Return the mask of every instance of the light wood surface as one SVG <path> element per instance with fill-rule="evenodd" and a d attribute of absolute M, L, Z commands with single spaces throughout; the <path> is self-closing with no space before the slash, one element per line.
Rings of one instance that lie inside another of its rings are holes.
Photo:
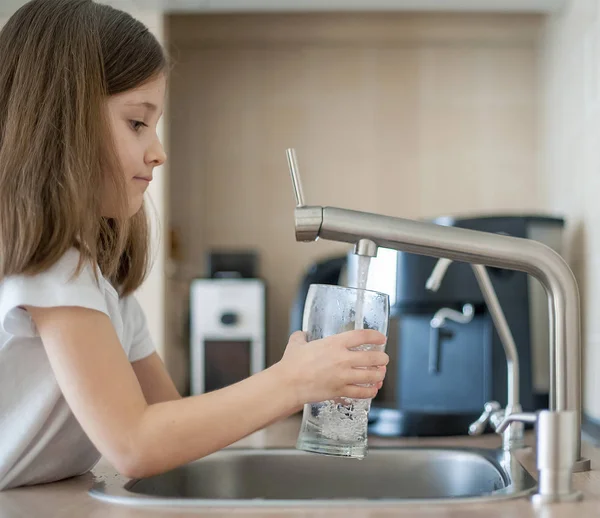
<path fill-rule="evenodd" d="M 491 503 L 417 506 L 404 504 L 385 508 L 369 508 L 368 503 L 350 508 L 291 508 L 279 507 L 271 509 L 249 508 L 199 508 L 186 510 L 137 508 L 100 502 L 86 493 L 97 477 L 120 477 L 105 461 L 101 461 L 92 472 L 81 477 L 58 483 L 28 488 L 22 488 L 0 492 L 0 518 L 56 518 L 60 517 L 87 518 L 167 518 L 197 516 L 209 518 L 219 518 L 237 516 L 268 517 L 276 516 L 287 517 L 376 518 L 436 516 L 450 518 L 466 518 L 478 516 L 489 518 L 520 517 L 557 518 L 588 518 L 600 516 L 600 472 L 596 470 L 600 463 L 600 452 L 584 441 L 583 453 L 592 460 L 593 471 L 574 475 L 575 488 L 584 491 L 584 500 L 578 503 L 552 505 L 536 509 L 527 498 Z M 294 447 L 301 420 L 297 415 L 258 432 L 235 444 L 231 447 Z M 369 438 L 369 445 L 428 445 L 437 446 L 496 447 L 500 445 L 499 437 L 491 434 L 481 437 L 462 437 L 407 439 L 395 439 Z M 526 449 L 520 456 L 521 461 L 535 477 L 532 449 Z"/>

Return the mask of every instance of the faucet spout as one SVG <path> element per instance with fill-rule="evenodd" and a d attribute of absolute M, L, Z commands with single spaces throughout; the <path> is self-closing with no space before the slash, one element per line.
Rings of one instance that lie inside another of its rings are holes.
<path fill-rule="evenodd" d="M 302 205 L 296 207 L 296 236 L 299 241 L 298 227 L 306 229 L 306 222 L 312 218 L 310 232 L 304 232 L 300 237 L 335 241 L 355 244 L 362 239 L 368 239 L 378 246 L 416 254 L 526 272 L 539 280 L 547 292 L 549 305 L 551 354 L 550 361 L 550 410 L 563 411 L 573 411 L 577 417 L 577 431 L 573 446 L 576 459 L 580 459 L 581 423 L 581 354 L 580 331 L 580 303 L 577 283 L 572 271 L 562 257 L 548 246 L 533 240 L 454 227 L 448 227 L 431 223 L 333 207 L 313 207 Z M 589 461 L 582 460 L 577 469 L 589 469 Z M 299 184 L 298 168 L 291 172 Z"/>
<path fill-rule="evenodd" d="M 438 290 L 448 268 L 452 263 L 451 259 L 444 258 L 440 258 L 436 263 L 432 272 L 426 282 L 426 289 L 435 292 Z"/>

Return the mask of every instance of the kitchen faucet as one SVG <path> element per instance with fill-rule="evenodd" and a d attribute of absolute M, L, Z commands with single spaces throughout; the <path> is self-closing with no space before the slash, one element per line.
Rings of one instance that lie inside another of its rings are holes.
<path fill-rule="evenodd" d="M 353 244 L 355 254 L 375 257 L 379 246 L 406 252 L 525 272 L 537 278 L 545 288 L 548 296 L 550 323 L 550 383 L 549 414 L 553 416 L 572 415 L 573 433 L 561 435 L 558 440 L 551 442 L 553 458 L 573 459 L 572 467 L 568 472 L 570 481 L 571 471 L 590 471 L 590 460 L 581 457 L 581 369 L 580 306 L 578 286 L 572 271 L 562 257 L 548 246 L 533 240 L 461 228 L 443 226 L 432 223 L 334 207 L 309 206 L 305 203 L 294 149 L 288 149 L 286 153 L 296 201 L 295 216 L 295 235 L 297 241 L 309 242 L 321 239 Z M 538 429 L 538 442 L 542 432 L 555 435 L 551 425 Z M 516 414 L 510 414 L 505 425 L 512 423 Z M 562 455 L 554 449 L 568 450 L 568 455 Z M 553 498 L 561 499 L 561 492 L 557 491 Z"/>
<path fill-rule="evenodd" d="M 492 401 L 485 404 L 483 412 L 479 419 L 469 427 L 469 435 L 480 435 L 485 429 L 488 421 L 498 433 L 498 428 L 505 417 L 513 413 L 520 413 L 522 409 L 520 402 L 520 377 L 518 353 L 513 336 L 485 266 L 478 264 L 470 264 L 503 346 L 507 363 L 507 408 L 503 410 L 498 402 Z M 514 421 L 506 426 L 502 434 L 503 448 L 508 451 L 524 447 L 524 422 Z M 447 270 L 452 261 L 446 258 L 441 258 L 436 263 L 426 283 L 426 288 L 431 291 L 436 292 L 439 288 Z"/>

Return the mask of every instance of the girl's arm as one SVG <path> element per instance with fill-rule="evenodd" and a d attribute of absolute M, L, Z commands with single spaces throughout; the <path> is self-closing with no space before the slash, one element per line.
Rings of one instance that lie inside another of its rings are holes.
<path fill-rule="evenodd" d="M 272 422 L 298 411 L 304 402 L 328 399 L 338 396 L 370 398 L 376 394 L 378 387 L 361 387 L 356 384 L 377 384 L 383 379 L 384 369 L 359 369 L 354 367 L 385 365 L 389 359 L 385 353 L 374 351 L 351 351 L 347 349 L 363 344 L 383 344 L 386 337 L 372 330 L 353 331 L 307 344 L 297 335 L 293 335 L 281 361 L 271 367 L 235 384 L 213 392 L 172 401 L 148 404 L 139 383 L 107 315 L 98 311 L 79 307 L 57 307 L 43 308 L 26 306 L 38 330 L 59 385 L 75 416 L 92 442 L 118 471 L 129 478 L 140 478 L 163 472 L 207 455 L 235 442 Z"/>
<path fill-rule="evenodd" d="M 134 372 L 139 383 L 147 403 L 151 404 L 181 399 L 181 396 L 177 390 L 162 361 L 158 354 L 155 352 L 149 356 L 140 360 L 131 363 Z"/>

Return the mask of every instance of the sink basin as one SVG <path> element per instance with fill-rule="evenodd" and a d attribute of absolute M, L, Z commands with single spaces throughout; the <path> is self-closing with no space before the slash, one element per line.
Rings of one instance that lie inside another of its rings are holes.
<path fill-rule="evenodd" d="M 356 460 L 309 453 L 293 449 L 226 449 L 166 473 L 144 479 L 134 479 L 125 484 L 108 481 L 98 481 L 89 492 L 95 497 L 117 503 L 149 506 L 193 506 L 350 505 L 361 502 L 370 504 L 429 503 L 445 503 L 505 499 L 528 495 L 536 489 L 536 482 L 514 457 L 499 450 L 455 448 L 402 448 L 372 447 L 364 460 Z"/>

